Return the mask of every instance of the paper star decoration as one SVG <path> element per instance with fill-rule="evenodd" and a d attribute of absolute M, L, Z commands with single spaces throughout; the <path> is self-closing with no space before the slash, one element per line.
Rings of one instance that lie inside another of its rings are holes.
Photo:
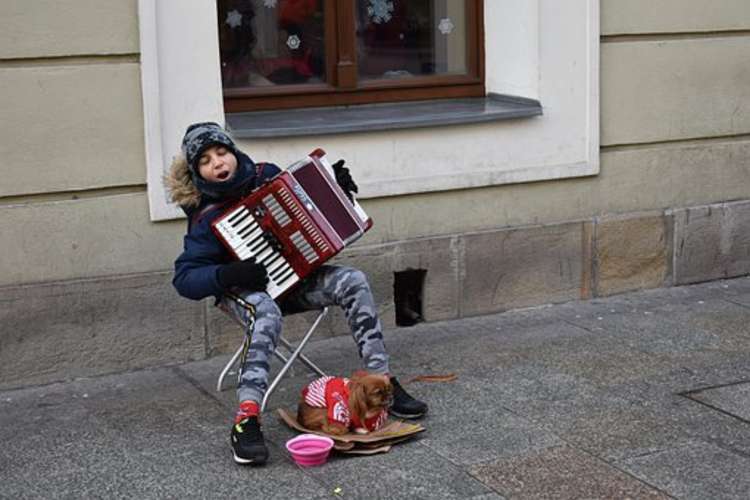
<path fill-rule="evenodd" d="M 453 23 L 450 18 L 442 18 L 438 26 L 439 31 L 444 35 L 447 35 L 451 33 L 455 27 Z"/>
<path fill-rule="evenodd" d="M 369 0 L 369 6 L 367 7 L 368 15 L 372 16 L 372 21 L 377 24 L 386 23 L 392 18 L 391 14 L 394 9 L 393 1 L 381 0 Z"/>
<path fill-rule="evenodd" d="M 288 39 L 286 43 L 289 48 L 293 50 L 295 50 L 299 48 L 301 44 L 301 42 L 298 36 L 296 35 L 291 35 Z"/>
<path fill-rule="evenodd" d="M 233 11 L 228 12 L 225 22 L 228 25 L 232 28 L 236 28 L 241 26 L 243 16 L 240 12 L 236 10 L 231 10 Z"/>

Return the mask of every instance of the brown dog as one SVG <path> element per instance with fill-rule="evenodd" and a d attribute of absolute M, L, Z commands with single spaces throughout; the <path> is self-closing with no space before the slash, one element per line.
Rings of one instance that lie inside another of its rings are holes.
<path fill-rule="evenodd" d="M 353 431 L 360 433 L 366 433 L 380 428 L 387 420 L 387 412 L 392 400 L 393 389 L 388 376 L 356 371 L 350 379 L 329 376 L 316 379 L 303 389 L 298 408 L 298 422 L 309 430 L 319 430 L 327 434 L 340 435 Z"/>

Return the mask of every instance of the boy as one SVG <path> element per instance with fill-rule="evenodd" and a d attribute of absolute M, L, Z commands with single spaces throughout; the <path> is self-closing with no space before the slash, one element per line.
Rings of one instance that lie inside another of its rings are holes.
<path fill-rule="evenodd" d="M 189 125 L 182 142 L 183 158 L 176 158 L 167 181 L 172 200 L 180 205 L 188 216 L 188 228 L 182 254 L 176 259 L 173 285 L 182 296 L 197 300 L 213 295 L 218 306 L 241 321 L 252 339 L 243 363 L 237 394 L 239 405 L 231 432 L 231 442 L 235 463 L 261 465 L 268 459 L 268 451 L 260 429 L 259 407 L 267 387 L 269 359 L 276 347 L 282 326 L 282 312 L 315 309 L 334 304 L 342 306 L 366 370 L 389 375 L 389 358 L 384 345 L 381 326 L 367 279 L 361 271 L 348 267 L 324 265 L 307 278 L 278 305 L 265 291 L 268 278 L 265 268 L 253 260 L 235 261 L 210 229 L 211 222 L 233 203 L 275 176 L 281 169 L 270 163 L 256 165 L 247 155 L 240 151 L 225 130 L 215 123 L 206 122 Z M 392 376 L 394 395 L 391 413 L 404 418 L 419 418 L 427 412 L 427 404 L 412 398 Z M 349 197 L 358 190 L 342 160 L 333 165 L 337 181 Z M 225 296 L 231 291 L 253 306 L 254 313 Z"/>

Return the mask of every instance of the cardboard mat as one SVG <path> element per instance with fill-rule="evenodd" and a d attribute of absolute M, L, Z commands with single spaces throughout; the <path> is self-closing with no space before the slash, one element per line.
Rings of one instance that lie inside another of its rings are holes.
<path fill-rule="evenodd" d="M 329 437 L 334 440 L 334 449 L 341 453 L 367 455 L 388 452 L 393 445 L 409 439 L 418 433 L 426 429 L 418 424 L 407 423 L 400 420 L 389 419 L 383 427 L 376 431 L 366 434 L 350 433 L 336 436 L 317 431 L 310 430 L 300 425 L 296 418 L 296 414 L 278 408 L 278 413 L 283 422 L 292 428 L 300 432 L 320 435 Z"/>

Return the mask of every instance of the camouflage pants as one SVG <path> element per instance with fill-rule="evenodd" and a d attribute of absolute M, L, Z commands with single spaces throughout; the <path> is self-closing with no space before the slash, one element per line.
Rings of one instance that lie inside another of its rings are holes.
<path fill-rule="evenodd" d="M 338 266 L 323 266 L 310 276 L 283 301 L 294 310 L 313 310 L 332 305 L 338 305 L 342 307 L 365 369 L 377 373 L 387 373 L 389 357 L 385 349 L 381 326 L 372 294 L 365 273 L 353 268 Z M 233 300 L 224 297 L 218 306 L 243 324 L 250 341 L 242 358 L 241 372 L 237 395 L 240 402 L 250 400 L 260 404 L 267 389 L 270 358 L 276 348 L 282 328 L 282 311 L 278 304 L 265 292 L 242 292 L 238 294 L 253 308 L 244 307 Z"/>

